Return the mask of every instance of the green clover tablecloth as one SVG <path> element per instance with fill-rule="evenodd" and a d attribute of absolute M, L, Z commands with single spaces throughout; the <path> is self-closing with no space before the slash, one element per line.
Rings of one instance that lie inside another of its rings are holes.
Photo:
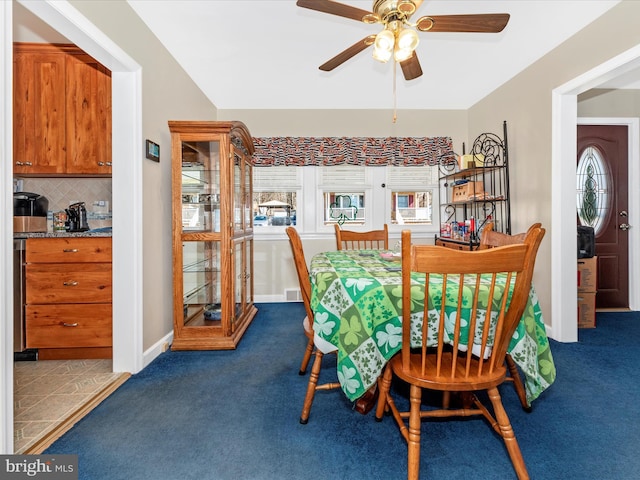
<path fill-rule="evenodd" d="M 312 286 L 311 305 L 314 315 L 314 328 L 317 346 L 322 350 L 327 351 L 337 348 L 338 362 L 338 378 L 343 390 L 349 399 L 356 400 L 375 383 L 386 363 L 401 347 L 401 322 L 402 302 L 401 269 L 400 263 L 384 260 L 378 250 L 347 250 L 321 253 L 314 256 L 311 261 L 310 276 Z M 537 298 L 532 286 L 529 300 L 520 323 L 514 334 L 509 346 L 509 352 L 523 373 L 528 402 L 532 401 L 554 381 L 556 373 Z M 424 297 L 424 283 L 417 280 L 412 288 L 416 288 L 416 299 Z M 413 337 L 419 342 L 420 326 L 414 327 L 412 322 Z M 422 304 L 416 301 L 416 317 L 421 316 Z"/>

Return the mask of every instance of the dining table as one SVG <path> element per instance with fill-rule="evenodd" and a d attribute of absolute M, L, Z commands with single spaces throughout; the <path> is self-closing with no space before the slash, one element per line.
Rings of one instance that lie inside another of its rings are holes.
<path fill-rule="evenodd" d="M 402 347 L 401 329 L 402 321 L 402 280 L 401 263 L 398 255 L 391 251 L 373 250 L 342 250 L 316 253 L 310 262 L 311 306 L 314 315 L 313 323 L 315 347 L 326 353 L 337 351 L 337 374 L 342 390 L 350 400 L 356 401 L 376 383 L 386 364 Z M 532 284 L 528 301 L 521 319 L 510 341 L 508 352 L 523 374 L 527 399 L 529 404 L 555 381 L 556 371 L 538 299 Z M 412 318 L 421 325 L 412 325 L 412 331 L 421 332 L 422 307 L 416 303 L 416 312 L 412 311 Z M 424 296 L 425 281 L 424 276 L 416 275 L 411 282 L 421 286 Z"/>

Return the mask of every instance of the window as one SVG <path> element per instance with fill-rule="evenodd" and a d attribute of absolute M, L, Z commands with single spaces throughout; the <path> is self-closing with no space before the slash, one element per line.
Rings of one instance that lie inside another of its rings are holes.
<path fill-rule="evenodd" d="M 411 192 L 392 192 L 391 207 L 391 223 L 404 225 L 409 224 L 423 224 L 432 225 L 432 199 L 433 193 L 430 189 L 429 191 Z"/>
<path fill-rule="evenodd" d="M 365 196 L 363 192 L 350 193 L 324 192 L 324 220 L 325 224 L 335 223 L 344 224 L 365 224 Z"/>
<path fill-rule="evenodd" d="M 433 206 L 435 193 L 438 187 L 438 167 L 422 166 L 420 167 L 388 167 L 387 182 L 390 193 L 390 219 L 392 225 L 430 225 L 437 224 L 433 218 L 434 210 Z"/>
<path fill-rule="evenodd" d="M 593 227 L 596 235 L 603 226 L 610 210 L 610 202 L 609 187 L 611 183 L 609 173 L 601 152 L 593 146 L 588 146 L 580 157 L 577 168 L 577 210 L 580 224 Z"/>
<path fill-rule="evenodd" d="M 387 223 L 398 232 L 405 226 L 410 225 L 414 231 L 431 232 L 439 225 L 438 204 L 438 166 L 402 167 L 387 166 L 373 167 L 340 165 L 336 166 L 272 167 L 257 167 L 253 169 L 254 177 L 253 193 L 254 235 L 281 233 L 287 225 L 295 225 L 300 231 L 324 233 L 333 232 L 334 223 L 351 226 L 356 230 L 367 230 L 381 228 L 382 224 Z"/>
<path fill-rule="evenodd" d="M 253 171 L 253 218 L 254 231 L 261 231 L 265 229 L 279 232 L 284 227 L 297 224 L 298 200 L 298 193 L 301 188 L 300 173 L 300 167 L 255 167 Z"/>
<path fill-rule="evenodd" d="M 322 220 L 325 225 L 342 224 L 365 225 L 372 220 L 372 213 L 368 199 L 371 181 L 367 171 L 367 167 L 359 166 L 327 166 L 318 168 L 319 189 L 322 193 L 322 201 L 323 209 Z"/>

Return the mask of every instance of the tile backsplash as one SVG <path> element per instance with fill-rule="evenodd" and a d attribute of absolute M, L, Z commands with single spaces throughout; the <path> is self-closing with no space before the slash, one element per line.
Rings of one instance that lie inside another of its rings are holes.
<path fill-rule="evenodd" d="M 91 229 L 111 226 L 112 222 L 111 208 L 112 202 L 112 178 L 21 178 L 22 184 L 21 191 L 43 194 L 49 201 L 49 227 L 51 231 L 51 216 L 52 212 L 63 210 L 75 202 L 85 202 L 88 215 L 88 222 Z"/>

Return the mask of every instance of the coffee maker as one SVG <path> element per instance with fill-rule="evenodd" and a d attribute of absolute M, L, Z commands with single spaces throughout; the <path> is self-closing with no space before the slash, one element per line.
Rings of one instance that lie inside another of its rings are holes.
<path fill-rule="evenodd" d="M 28 192 L 15 192 L 13 195 L 13 205 L 14 215 L 13 220 L 14 228 L 14 232 L 47 232 L 47 227 L 48 199 L 41 194 Z"/>
<path fill-rule="evenodd" d="M 66 211 L 67 215 L 67 220 L 65 225 L 67 232 L 81 232 L 89 230 L 86 207 L 84 202 L 79 202 L 71 204 Z"/>

